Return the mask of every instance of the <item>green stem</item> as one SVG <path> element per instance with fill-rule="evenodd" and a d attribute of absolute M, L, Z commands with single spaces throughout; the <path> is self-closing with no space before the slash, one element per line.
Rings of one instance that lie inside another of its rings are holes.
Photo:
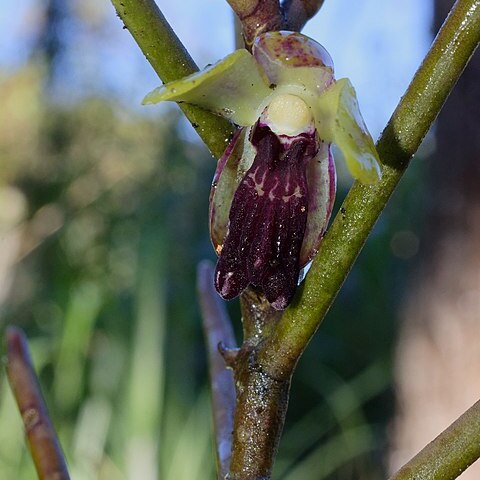
<path fill-rule="evenodd" d="M 390 478 L 390 480 L 413 480 L 417 479 L 434 480 L 451 480 L 456 478 L 480 456 L 480 400 L 468 410 Z"/>
<path fill-rule="evenodd" d="M 169 82 L 186 76 L 198 71 L 198 68 L 174 32 L 157 6 L 154 0 L 111 0 L 119 16 L 158 75 L 163 82 Z M 180 107 L 199 135 L 217 159 L 222 155 L 233 132 L 233 127 L 229 122 L 218 116 L 192 105 L 182 104 Z"/>
<path fill-rule="evenodd" d="M 433 122 L 480 41 L 480 0 L 457 0 L 435 40 L 429 52 L 387 125 L 377 145 L 378 151 L 384 165 L 382 179 L 377 185 L 367 186 L 358 183 L 354 184 L 323 241 L 306 280 L 273 332 L 263 345 L 258 357 L 263 369 L 276 378 L 288 378 L 298 359 L 328 311 L 376 221 L 396 187 L 410 161 Z"/>

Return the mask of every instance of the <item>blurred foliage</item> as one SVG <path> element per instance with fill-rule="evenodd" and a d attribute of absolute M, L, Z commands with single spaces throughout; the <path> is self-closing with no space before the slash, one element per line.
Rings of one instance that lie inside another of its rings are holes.
<path fill-rule="evenodd" d="M 210 181 L 215 165 L 202 147 L 180 140 L 176 112 L 158 123 L 121 110 L 106 101 L 92 98 L 72 107 L 55 106 L 42 93 L 42 74 L 32 67 L 2 81 L 3 108 L 0 114 L 0 146 L 2 157 L 0 187 L 2 232 L 15 233 L 16 247 L 0 254 L 9 258 L 0 262 L 12 278 L 7 299 L 1 306 L 2 323 L 17 323 L 27 331 L 44 391 L 67 454 L 74 478 L 140 478 L 203 479 L 212 472 L 213 460 L 200 323 L 194 298 L 195 265 L 200 258 L 211 255 L 205 218 Z M 6 384 L 2 384 L 0 470 L 2 478 L 34 479 L 30 458 L 24 451 L 21 425 Z M 188 454 L 189 463 L 181 461 Z"/>
<path fill-rule="evenodd" d="M 45 71 L 34 63 L 10 76 L 0 77 L 0 276 L 0 307 L 2 327 L 11 322 L 27 330 L 37 370 L 74 479 L 202 480 L 213 477 L 214 461 L 204 353 L 198 309 L 195 297 L 195 271 L 198 260 L 214 255 L 208 238 L 207 217 L 209 187 L 215 164 L 202 146 L 187 141 L 175 109 L 155 121 L 105 100 L 90 98 L 68 106 L 55 104 L 44 91 Z M 293 382 L 287 423 L 274 478 L 287 480 L 381 478 L 388 419 L 392 411 L 390 355 L 395 333 L 395 312 L 399 305 L 405 272 L 418 251 L 418 226 L 422 213 L 421 169 L 417 161 L 377 227 L 327 319 L 302 358 Z M 2 377 L 0 403 L 0 477 L 26 480 L 35 478 L 32 463 L 25 449 L 21 422 L 8 387 Z M 238 305 L 233 301 L 229 306 L 239 331 Z M 340 182 L 339 200 L 347 188 Z"/>

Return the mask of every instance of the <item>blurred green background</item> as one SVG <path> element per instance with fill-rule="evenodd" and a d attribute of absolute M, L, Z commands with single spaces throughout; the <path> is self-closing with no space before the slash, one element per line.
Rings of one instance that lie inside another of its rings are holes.
<path fill-rule="evenodd" d="M 62 2 L 44 2 L 44 23 L 31 36 L 28 58 L 17 68 L 0 72 L 0 325 L 16 324 L 26 331 L 45 395 L 74 479 L 204 480 L 213 477 L 214 464 L 205 355 L 195 291 L 195 267 L 202 258 L 214 259 L 207 228 L 208 195 L 215 164 L 207 150 L 193 139 L 176 109 L 167 109 L 154 118 L 108 95 L 63 96 L 60 102 L 57 91 L 68 92 L 68 61 L 72 45 L 63 40 L 65 24 L 91 21 L 61 7 Z M 305 353 L 294 379 L 286 428 L 274 476 L 283 480 L 382 478 L 388 420 L 393 411 L 391 385 L 391 353 L 396 331 L 395 321 L 406 274 L 418 250 L 417 228 L 422 217 L 422 163 L 416 161 L 377 227 L 326 320 Z M 0 478 L 26 480 L 36 478 L 25 444 L 21 421 L 3 374 L 0 387 Z M 343 198 L 350 181 L 341 169 L 337 200 Z M 228 304 L 238 331 L 239 324 L 238 304 Z"/>

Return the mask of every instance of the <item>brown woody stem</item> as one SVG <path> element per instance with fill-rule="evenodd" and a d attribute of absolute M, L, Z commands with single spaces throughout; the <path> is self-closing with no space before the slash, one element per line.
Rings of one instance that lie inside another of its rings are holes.
<path fill-rule="evenodd" d="M 249 287 L 241 296 L 241 305 L 244 342 L 233 366 L 237 394 L 230 478 L 234 480 L 249 480 L 269 478 L 277 450 L 285 419 L 290 385 L 290 378 L 278 380 L 265 373 L 257 362 L 256 353 L 260 345 L 269 335 L 281 316 L 281 312 L 274 310 L 263 295 Z"/>
<path fill-rule="evenodd" d="M 9 381 L 23 421 L 30 451 L 36 468 L 39 480 L 70 480 L 66 464 L 57 436 L 47 410 L 32 363 L 26 339 L 22 331 L 17 328 L 11 327 L 6 330 L 7 358 L 7 372 Z"/>
<path fill-rule="evenodd" d="M 236 406 L 232 457 L 229 480 L 250 480 L 269 479 L 283 428 L 287 409 L 290 385 L 290 378 L 277 380 L 263 371 L 257 360 L 255 349 L 250 349 L 245 342 L 239 354 L 234 370 L 237 393 L 237 402 Z"/>

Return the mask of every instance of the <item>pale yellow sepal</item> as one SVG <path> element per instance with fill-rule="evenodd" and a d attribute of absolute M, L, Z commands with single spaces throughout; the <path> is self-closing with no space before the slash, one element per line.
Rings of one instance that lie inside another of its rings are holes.
<path fill-rule="evenodd" d="M 337 145 L 344 157 L 348 168 L 353 177 L 366 184 L 374 183 L 381 178 L 380 161 L 372 138 L 361 115 L 355 91 L 349 80 L 344 78 L 339 80 L 324 91 L 318 98 L 314 106 L 318 132 L 321 139 Z"/>
<path fill-rule="evenodd" d="M 240 49 L 229 55 L 217 63 L 189 76 L 157 88 L 148 94 L 143 101 L 143 105 L 168 101 L 185 102 L 196 105 L 211 111 L 231 120 L 238 125 L 247 126 L 255 123 L 265 105 L 266 100 L 272 92 L 260 71 L 256 62 L 250 53 L 244 49 Z"/>

